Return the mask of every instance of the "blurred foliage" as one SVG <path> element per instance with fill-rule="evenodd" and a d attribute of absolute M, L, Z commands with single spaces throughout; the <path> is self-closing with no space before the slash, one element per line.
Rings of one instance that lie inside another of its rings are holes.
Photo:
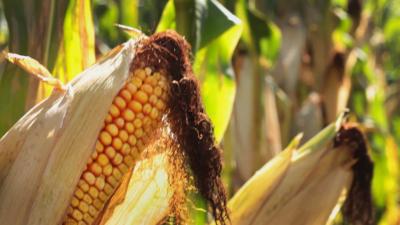
<path fill-rule="evenodd" d="M 141 29 L 146 34 L 167 29 L 176 29 L 192 44 L 194 69 L 202 84 L 202 94 L 207 111 L 215 126 L 216 137 L 225 147 L 225 180 L 230 192 L 246 178 L 238 176 L 239 166 L 233 157 L 243 157 L 251 151 L 258 152 L 257 162 L 249 161 L 249 165 L 270 160 L 265 155 L 272 140 L 264 137 L 267 131 L 281 134 L 281 139 L 275 141 L 285 146 L 297 132 L 304 132 L 306 137 L 312 136 L 325 125 L 332 121 L 331 116 L 348 107 L 363 124 L 375 165 L 374 171 L 373 190 L 377 221 L 381 224 L 395 225 L 400 223 L 400 151 L 400 66 L 400 2 L 396 0 L 332 0 L 328 1 L 256 0 L 126 0 L 42 1 L 2 0 L 0 14 L 0 48 L 35 58 L 62 80 L 68 81 L 110 49 L 130 38 L 114 26 L 118 23 Z M 38 90 L 38 82 L 10 64 L 0 63 L 0 136 L 38 100 L 48 95 L 50 90 L 42 87 Z M 244 76 L 252 78 L 255 86 L 243 91 L 252 93 L 252 106 L 255 112 L 249 116 L 253 140 L 240 140 L 252 146 L 234 153 L 231 139 L 235 139 L 235 131 L 232 127 L 231 113 L 234 104 L 241 106 L 234 94 Z M 278 114 L 280 127 L 270 131 L 266 121 L 271 110 Z M 270 98 L 264 97 L 266 90 L 270 90 L 276 102 L 275 107 L 266 109 Z M 195 215 L 197 224 L 203 224 L 207 216 L 204 212 Z M 250 72 L 244 67 L 246 59 L 250 61 Z M 204 208 L 203 202 L 199 200 L 197 207 Z M 339 215 L 336 224 L 341 224 Z"/>

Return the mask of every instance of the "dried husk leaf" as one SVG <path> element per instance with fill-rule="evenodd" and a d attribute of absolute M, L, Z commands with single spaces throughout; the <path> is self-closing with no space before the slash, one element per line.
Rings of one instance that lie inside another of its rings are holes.
<path fill-rule="evenodd" d="M 345 171 L 345 163 L 352 159 L 349 149 L 338 149 L 329 148 L 319 151 L 311 152 L 307 158 L 303 158 L 292 163 L 283 181 L 271 195 L 271 197 L 264 205 L 257 218 L 255 219 L 254 224 L 287 224 L 274 222 L 291 222 L 298 221 L 298 224 L 325 224 L 332 210 L 336 204 L 339 196 L 343 189 L 348 189 L 351 184 L 352 172 L 348 165 Z M 339 172 L 343 171 L 348 173 L 343 173 L 344 177 L 334 175 L 336 174 L 329 175 L 334 171 Z M 300 210 L 297 208 L 302 208 L 304 212 L 313 212 L 312 216 L 305 214 L 297 214 Z M 331 189 L 327 189 L 327 185 L 332 187 L 336 184 L 341 186 Z M 330 176 L 339 180 L 324 180 Z M 300 204 L 298 199 L 304 200 Z M 314 208 L 315 205 L 319 205 L 321 207 Z M 293 211 L 286 211 L 289 207 Z M 315 192 L 322 193 L 319 195 Z"/>
<path fill-rule="evenodd" d="M 0 221 L 5 224 L 25 225 L 60 224 L 63 217 L 77 182 L 93 149 L 104 120 L 113 99 L 127 79 L 129 68 L 135 52 L 136 41 L 129 41 L 101 61 L 84 71 L 73 80 L 66 92 L 54 91 L 51 96 L 40 103 L 27 113 L 0 139 Z"/>
<path fill-rule="evenodd" d="M 320 225 L 325 224 L 342 191 L 346 191 L 347 192 L 350 187 L 353 175 L 349 170 L 337 167 L 320 179 L 312 181 L 303 189 L 286 205 L 277 212 L 268 222 L 272 224 L 288 224 L 311 225 Z M 256 220 L 255 224 L 266 224 L 261 217 Z"/>
<path fill-rule="evenodd" d="M 114 207 L 105 209 L 105 215 L 99 224 L 103 225 L 136 224 L 156 225 L 168 215 L 169 211 L 169 205 L 173 192 L 172 187 L 169 186 L 168 172 L 168 156 L 164 152 L 139 162 L 135 168 L 132 175 L 129 180 L 126 187 L 126 195 L 123 196 L 123 199 L 114 199 L 119 203 L 114 203 Z"/>
<path fill-rule="evenodd" d="M 254 218 L 257 214 L 257 210 L 251 210 L 262 207 L 263 202 L 265 201 L 276 187 L 285 174 L 290 164 L 293 151 L 296 148 L 300 138 L 297 138 L 289 147 L 276 157 L 274 158 L 254 175 L 236 194 L 229 202 L 228 207 L 235 212 L 231 216 L 231 220 L 233 224 L 248 224 L 249 218 Z M 274 171 L 274 173 L 269 173 L 266 171 Z M 255 193 L 254 190 L 258 190 Z"/>
<path fill-rule="evenodd" d="M 61 90 L 65 90 L 66 88 L 62 83 L 61 81 L 53 77 L 47 69 L 37 61 L 34 59 L 30 57 L 11 53 L 2 53 L 5 54 L 6 59 L 22 68 L 23 69 L 27 72 L 35 76 L 43 82 L 48 84 L 56 88 Z"/>
<path fill-rule="evenodd" d="M 372 216 L 370 209 L 370 189 L 371 163 L 367 157 L 364 140 L 357 128 L 344 124 L 339 121 L 336 125 L 332 124 L 325 129 L 299 149 L 292 154 L 284 173 L 278 170 L 279 176 L 272 176 L 277 172 L 271 168 L 279 167 L 280 161 L 276 158 L 265 165 L 233 198 L 229 203 L 233 224 L 307 224 L 320 225 L 325 224 L 343 194 L 347 194 L 348 198 L 345 203 L 351 210 L 358 206 L 358 211 L 346 215 L 356 224 L 362 223 L 370 224 Z M 253 194 L 257 194 L 257 198 L 246 197 L 246 201 L 242 201 L 248 208 L 242 208 L 237 200 Z M 282 157 L 287 154 L 285 150 L 276 157 Z M 365 201 L 365 207 L 360 207 L 360 202 Z M 272 188 L 262 188 L 262 182 L 267 186 Z M 360 164 L 365 171 L 360 170 Z"/>

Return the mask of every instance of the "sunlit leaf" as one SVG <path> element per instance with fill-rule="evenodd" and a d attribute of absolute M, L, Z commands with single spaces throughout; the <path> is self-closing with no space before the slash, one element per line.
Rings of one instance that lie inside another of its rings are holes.
<path fill-rule="evenodd" d="M 68 8 L 65 17 L 63 28 L 63 38 L 59 49 L 53 74 L 55 77 L 66 83 L 71 80 L 82 71 L 91 65 L 95 62 L 94 39 L 94 29 L 91 5 L 89 0 L 79 1 L 74 0 L 69 2 Z M 38 92 L 38 101 L 50 95 L 52 88 L 45 85 L 40 85 Z"/>

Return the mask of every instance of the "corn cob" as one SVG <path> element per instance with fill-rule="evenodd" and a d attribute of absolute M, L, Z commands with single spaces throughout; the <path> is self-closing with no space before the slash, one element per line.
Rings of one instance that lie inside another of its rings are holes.
<path fill-rule="evenodd" d="M 165 114 L 168 92 L 167 77 L 164 71 L 154 72 L 148 67 L 144 67 L 133 71 L 130 75 L 131 79 L 126 84 L 119 92 L 115 98 L 104 121 L 104 125 L 100 132 L 92 154 L 88 161 L 85 169 L 81 176 L 67 211 L 67 216 L 63 224 L 92 224 L 96 219 L 105 204 L 118 186 L 124 174 L 133 167 L 135 163 L 141 156 L 141 154 L 146 146 L 157 134 L 156 130 L 161 127 L 161 123 L 162 115 Z"/>

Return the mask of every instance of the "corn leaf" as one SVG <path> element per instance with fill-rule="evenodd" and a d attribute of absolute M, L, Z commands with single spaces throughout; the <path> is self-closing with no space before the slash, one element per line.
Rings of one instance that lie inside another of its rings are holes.
<path fill-rule="evenodd" d="M 63 37 L 61 42 L 59 48 L 53 71 L 54 76 L 66 84 L 82 71 L 95 62 L 94 24 L 93 24 L 91 4 L 89 0 L 80 1 L 74 0 L 73 1 L 69 1 L 69 3 L 63 23 Z M 40 101 L 49 96 L 52 90 L 52 87 L 48 86 L 43 83 L 40 83 L 38 91 L 38 96 L 37 101 Z"/>
<path fill-rule="evenodd" d="M 59 45 L 62 32 L 62 27 L 58 26 L 63 20 L 68 1 L 62 0 L 58 1 L 48 0 L 41 1 L 37 0 L 32 1 L 28 4 L 22 0 L 4 0 L 3 3 L 5 16 L 8 24 L 9 36 L 9 40 L 8 47 L 10 52 L 14 52 L 23 55 L 28 55 L 37 60 L 47 68 L 53 69 L 55 56 Z M 27 76 L 22 70 L 11 64 L 7 64 L 0 78 L 0 108 L 0 137 L 28 110 L 36 103 L 37 89 L 39 81 L 31 76 Z"/>

